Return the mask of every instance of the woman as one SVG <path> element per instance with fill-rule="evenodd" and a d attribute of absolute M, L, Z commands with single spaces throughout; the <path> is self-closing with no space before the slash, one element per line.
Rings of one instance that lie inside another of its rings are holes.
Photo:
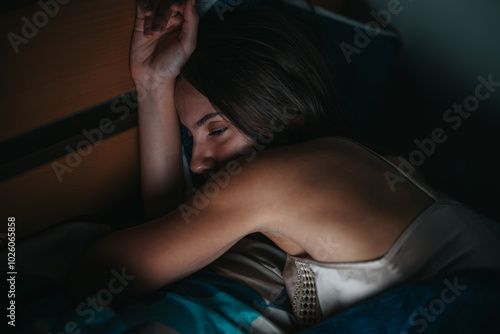
<path fill-rule="evenodd" d="M 288 254 L 284 277 L 299 322 L 309 325 L 401 282 L 463 268 L 500 268 L 495 256 L 500 252 L 499 239 L 475 215 L 457 203 L 448 200 L 406 175 L 408 182 L 400 182 L 393 191 L 384 176 L 387 172 L 400 173 L 390 162 L 355 142 L 330 135 L 341 134 L 344 128 L 332 93 L 331 82 L 319 51 L 292 21 L 267 11 L 236 14 L 222 22 L 200 27 L 198 39 L 198 19 L 194 0 L 159 8 L 155 19 L 147 1 L 138 1 L 137 19 L 131 48 L 131 70 L 139 95 L 139 119 L 142 187 L 146 212 L 152 220 L 139 226 L 114 233 L 96 243 L 89 251 L 72 279 L 84 286 L 89 282 L 104 283 L 111 268 L 123 268 L 135 277 L 125 293 L 144 295 L 190 274 L 209 264 L 247 234 L 262 232 Z M 179 206 L 183 192 L 182 152 L 180 138 L 179 119 L 193 138 L 193 155 L 190 166 L 194 173 L 206 175 L 207 181 L 195 195 Z"/>

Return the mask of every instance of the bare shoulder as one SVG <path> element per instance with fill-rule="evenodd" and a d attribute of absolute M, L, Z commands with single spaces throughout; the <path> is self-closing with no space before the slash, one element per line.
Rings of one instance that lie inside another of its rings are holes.
<path fill-rule="evenodd" d="M 387 182 L 384 173 L 394 167 L 359 144 L 343 138 L 322 138 L 302 143 L 268 150 L 242 157 L 236 160 L 214 175 L 201 191 L 208 193 L 210 187 L 214 188 L 218 181 L 220 187 L 225 186 L 207 212 L 213 213 L 232 211 L 238 219 L 243 219 L 253 232 L 264 232 L 284 250 L 292 254 L 308 254 L 317 260 L 340 261 L 367 259 L 383 254 L 406 225 L 430 203 L 428 196 L 410 182 L 403 183 L 395 193 Z M 328 234 L 342 245 L 346 245 L 342 252 L 331 254 L 324 258 L 314 253 L 318 243 L 317 239 Z"/>
<path fill-rule="evenodd" d="M 223 185 L 233 192 L 244 192 L 249 196 L 256 195 L 262 197 L 264 192 L 274 195 L 282 191 L 288 191 L 302 187 L 316 189 L 334 184 L 329 191 L 331 196 L 339 191 L 345 199 L 346 191 L 355 190 L 364 193 L 372 189 L 385 194 L 396 191 L 386 175 L 394 175 L 399 172 L 396 168 L 397 162 L 389 156 L 384 160 L 381 156 L 354 141 L 338 137 L 325 137 L 297 144 L 251 153 L 231 162 L 213 177 L 218 185 Z M 415 188 L 411 182 L 407 182 L 398 187 L 398 191 L 409 191 Z"/>
<path fill-rule="evenodd" d="M 362 146 L 350 140 L 338 137 L 324 137 L 292 145 L 267 150 L 257 153 L 250 154 L 235 161 L 233 166 L 240 168 L 244 179 L 252 179 L 252 184 L 261 185 L 260 182 L 285 184 L 298 182 L 302 180 L 308 181 L 312 178 L 321 178 L 326 173 L 329 177 L 333 177 L 351 172 L 355 172 L 355 168 L 380 169 L 388 168 L 387 164 Z"/>
<path fill-rule="evenodd" d="M 397 173 L 395 167 L 358 143 L 338 137 L 325 137 L 301 143 L 250 154 L 233 161 L 212 176 L 211 180 L 198 193 L 208 198 L 214 198 L 214 210 L 232 209 L 256 210 L 261 214 L 275 215 L 279 206 L 286 211 L 300 203 L 302 207 L 317 200 L 322 204 L 327 198 L 331 206 L 367 208 L 365 206 L 378 206 L 383 201 L 384 206 L 394 205 L 394 201 L 408 201 L 428 196 L 411 182 L 402 182 L 395 188 L 388 176 Z M 266 216 L 261 219 L 275 219 L 275 217 Z"/>
<path fill-rule="evenodd" d="M 297 144 L 251 153 L 230 162 L 222 169 L 213 175 L 209 183 L 209 189 L 219 187 L 229 191 L 239 191 L 250 193 L 257 190 L 261 197 L 263 192 L 273 192 L 289 185 L 293 185 L 303 181 L 309 182 L 312 178 L 318 179 L 326 173 L 331 177 L 353 171 L 353 165 L 366 165 L 367 162 L 376 163 L 380 160 L 376 158 L 361 146 L 349 140 L 335 137 L 325 137 Z"/>
<path fill-rule="evenodd" d="M 328 137 L 283 147 L 275 148 L 259 152 L 254 152 L 230 162 L 223 168 L 213 175 L 209 181 L 200 190 L 197 196 L 203 196 L 214 210 L 243 210 L 248 215 L 252 211 L 259 211 L 259 221 L 275 219 L 273 215 L 279 213 L 279 208 L 285 210 L 299 202 L 304 203 L 308 201 L 308 194 L 313 195 L 318 193 L 328 194 L 329 198 L 337 194 L 346 199 L 346 191 L 352 192 L 358 183 L 358 190 L 361 182 L 369 176 L 365 171 L 370 169 L 370 165 L 380 162 L 357 144 L 341 138 Z M 203 198 L 198 201 L 202 202 Z"/>
<path fill-rule="evenodd" d="M 321 158 L 324 163 L 328 159 L 333 159 L 345 157 L 364 151 L 361 146 L 349 140 L 337 137 L 324 137 L 296 144 L 265 150 L 257 153 L 253 152 L 235 161 L 237 165 L 252 171 L 248 173 L 277 172 L 281 173 L 294 171 L 301 168 L 301 166 L 309 166 L 317 164 L 316 158 Z"/>

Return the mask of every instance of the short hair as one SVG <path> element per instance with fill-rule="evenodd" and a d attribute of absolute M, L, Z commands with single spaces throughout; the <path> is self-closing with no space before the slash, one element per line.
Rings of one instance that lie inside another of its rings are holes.
<path fill-rule="evenodd" d="M 207 98 L 218 112 L 254 141 L 264 132 L 273 131 L 273 141 L 270 145 L 275 146 L 291 144 L 330 135 L 342 135 L 347 131 L 329 69 L 319 44 L 315 42 L 315 36 L 303 25 L 295 20 L 269 8 L 253 8 L 237 11 L 226 16 L 224 20 L 200 20 L 197 48 L 181 71 L 179 78 L 183 78 Z"/>

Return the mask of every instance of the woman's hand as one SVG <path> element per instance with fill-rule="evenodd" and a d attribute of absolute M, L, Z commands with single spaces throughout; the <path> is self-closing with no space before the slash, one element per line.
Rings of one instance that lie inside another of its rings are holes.
<path fill-rule="evenodd" d="M 161 0 L 155 11 L 152 3 L 148 0 L 137 0 L 137 10 L 135 26 L 132 40 L 130 60 L 132 77 L 140 94 L 142 89 L 146 92 L 152 92 L 166 84 L 172 84 L 193 52 L 196 46 L 198 23 L 198 16 L 195 6 L 195 0 L 187 0 L 171 4 L 172 0 Z"/>
<path fill-rule="evenodd" d="M 152 5 L 152 0 L 137 0 L 137 11 L 135 27 L 132 40 L 130 60 L 132 76 L 137 90 L 138 100 L 141 183 L 145 215 L 148 220 L 162 215 L 176 208 L 182 199 L 184 185 L 182 147 L 179 121 L 174 102 L 175 94 L 175 80 L 193 52 L 196 46 L 198 23 L 198 17 L 195 7 L 195 0 L 178 0 L 179 3 L 171 4 L 173 0 L 156 0 L 157 6 Z"/>

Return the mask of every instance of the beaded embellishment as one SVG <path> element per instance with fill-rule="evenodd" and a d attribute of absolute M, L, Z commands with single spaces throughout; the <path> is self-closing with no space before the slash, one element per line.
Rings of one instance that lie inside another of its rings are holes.
<path fill-rule="evenodd" d="M 292 302 L 293 310 L 299 324 L 304 325 L 312 325 L 321 321 L 322 315 L 319 304 L 314 273 L 308 264 L 299 261 L 295 261 L 297 272 L 297 280 L 295 288 L 295 291 Z"/>

